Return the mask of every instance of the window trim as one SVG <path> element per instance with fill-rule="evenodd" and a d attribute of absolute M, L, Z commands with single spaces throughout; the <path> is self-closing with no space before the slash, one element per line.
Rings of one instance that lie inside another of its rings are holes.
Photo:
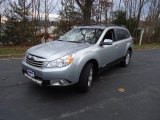
<path fill-rule="evenodd" d="M 114 28 L 111 28 L 107 30 L 103 36 L 102 40 L 101 41 L 101 42 L 105 40 L 104 38 L 106 34 L 109 30 L 112 30 L 114 35 L 114 39 L 113 42 L 115 42 L 116 38 L 115 32 Z"/>
<path fill-rule="evenodd" d="M 131 36 L 128 30 L 124 28 L 115 28 L 116 37 L 116 41 L 121 41 L 127 39 Z M 117 30 L 121 30 L 121 31 L 123 34 L 123 39 L 118 39 L 118 37 Z M 126 38 L 125 31 L 127 32 L 129 36 L 127 37 Z"/>

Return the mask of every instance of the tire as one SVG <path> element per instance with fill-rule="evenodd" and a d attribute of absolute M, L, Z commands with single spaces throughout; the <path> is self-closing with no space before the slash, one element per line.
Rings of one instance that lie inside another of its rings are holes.
<path fill-rule="evenodd" d="M 50 81 L 49 80 L 46 80 L 42 81 L 42 86 L 45 87 L 46 87 L 50 85 Z"/>
<path fill-rule="evenodd" d="M 121 63 L 122 68 L 123 67 L 127 67 L 129 65 L 131 57 L 131 52 L 132 51 L 128 50 L 124 59 Z"/>
<path fill-rule="evenodd" d="M 92 83 L 94 76 L 94 67 L 92 63 L 87 63 L 82 70 L 81 73 L 78 84 L 79 90 L 82 92 L 88 92 L 92 84 Z"/>

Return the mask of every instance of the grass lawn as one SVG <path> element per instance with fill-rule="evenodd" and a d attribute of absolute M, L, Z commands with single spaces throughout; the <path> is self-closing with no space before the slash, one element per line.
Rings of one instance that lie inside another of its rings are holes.
<path fill-rule="evenodd" d="M 13 46 L 11 47 L 0 47 L 0 58 L 16 58 L 23 57 L 27 49 L 31 47 L 25 46 Z M 143 44 L 140 46 L 136 44 L 135 46 L 134 44 L 134 50 L 138 50 L 149 49 L 155 49 L 160 48 L 160 42 L 159 44 L 153 43 L 155 44 Z"/>
<path fill-rule="evenodd" d="M 160 48 L 160 43 L 154 43 L 152 44 L 143 44 L 140 46 L 137 44 L 134 45 L 134 49 L 136 50 L 147 49 L 156 49 Z"/>
<path fill-rule="evenodd" d="M 8 57 L 6 58 L 11 57 L 20 57 L 24 56 L 24 55 L 26 51 L 29 47 L 27 46 L 22 46 L 24 47 L 20 46 L 12 46 L 8 47 L 0 47 L 0 58 L 4 58 Z"/>

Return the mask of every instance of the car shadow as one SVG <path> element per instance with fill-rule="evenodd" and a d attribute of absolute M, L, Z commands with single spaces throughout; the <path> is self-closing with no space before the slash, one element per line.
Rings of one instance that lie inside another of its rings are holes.
<path fill-rule="evenodd" d="M 101 79 L 103 77 L 110 76 L 115 73 L 121 70 L 122 69 L 124 68 L 120 66 L 122 65 L 118 64 L 116 64 L 109 67 L 106 67 L 100 70 L 99 69 L 98 76 L 97 74 L 95 81 L 96 79 L 96 81 Z"/>
<path fill-rule="evenodd" d="M 76 93 L 80 93 L 76 87 L 77 86 L 72 85 L 63 87 L 47 86 L 46 87 L 40 86 L 36 84 L 33 84 L 29 86 L 31 88 L 29 88 L 32 92 L 32 94 L 36 94 L 41 95 L 44 97 L 51 97 L 53 96 L 59 98 L 63 97 L 64 98 L 69 96 L 73 96 L 78 94 Z"/>

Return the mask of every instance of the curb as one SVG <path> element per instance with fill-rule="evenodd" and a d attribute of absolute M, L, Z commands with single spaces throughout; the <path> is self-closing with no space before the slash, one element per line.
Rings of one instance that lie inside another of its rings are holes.
<path fill-rule="evenodd" d="M 0 61 L 4 61 L 11 60 L 22 60 L 24 58 L 3 58 L 1 59 L 0 57 Z"/>
<path fill-rule="evenodd" d="M 155 50 L 160 50 L 160 48 L 147 48 L 145 49 L 132 49 L 135 51 L 142 51 Z"/>

